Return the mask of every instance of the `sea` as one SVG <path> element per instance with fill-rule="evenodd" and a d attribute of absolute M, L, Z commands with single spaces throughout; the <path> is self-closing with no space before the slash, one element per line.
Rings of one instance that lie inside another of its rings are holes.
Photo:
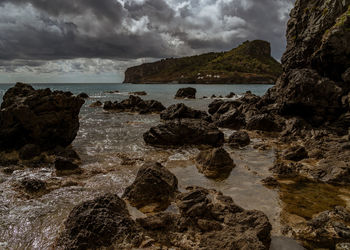
<path fill-rule="evenodd" d="M 262 96 L 272 85 L 192 85 L 166 84 L 113 84 L 98 83 L 94 84 L 32 84 L 35 89 L 48 88 L 55 90 L 71 91 L 74 95 L 85 91 L 90 97 L 86 101 L 80 112 L 80 129 L 72 145 L 73 149 L 77 151 L 81 158 L 83 174 L 70 176 L 57 176 L 52 167 L 38 168 L 20 168 L 10 175 L 0 172 L 0 249 L 50 249 L 60 231 L 64 226 L 64 221 L 73 207 L 82 202 L 107 192 L 112 192 L 121 195 L 126 187 L 132 183 L 140 166 L 146 161 L 159 161 L 178 177 L 179 189 L 183 191 L 187 186 L 194 185 L 210 188 L 214 188 L 232 197 L 235 203 L 246 209 L 255 209 L 260 210 L 267 214 L 273 227 L 272 233 L 273 237 L 271 249 L 304 249 L 293 240 L 281 236 L 281 222 L 280 215 L 283 208 L 279 193 L 262 185 L 260 180 L 271 175 L 269 170 L 275 159 L 275 152 L 273 148 L 262 150 L 255 146 L 262 143 L 261 139 L 252 139 L 252 144 L 238 151 L 225 146 L 236 165 L 228 178 L 224 180 L 213 180 L 205 177 L 197 171 L 193 159 L 200 150 L 195 147 L 185 147 L 177 149 L 161 149 L 148 146 L 143 142 L 143 134 L 150 128 L 160 123 L 159 115 L 154 114 L 146 115 L 107 112 L 100 108 L 90 108 L 90 104 L 98 100 L 102 102 L 109 101 L 120 101 L 128 98 L 129 92 L 140 91 L 146 91 L 147 95 L 141 98 L 159 100 L 165 107 L 177 103 L 182 102 L 191 107 L 206 111 L 209 103 L 214 99 L 202 97 L 225 96 L 232 92 L 236 93 L 239 97 L 247 91 Z M 48 192 L 39 197 L 29 197 L 22 193 L 16 188 L 19 182 L 26 177 L 41 179 L 47 182 Z M 179 100 L 173 98 L 178 89 L 189 86 L 195 87 L 197 91 L 197 99 L 191 100 Z M 4 94 L 14 84 L 0 84 L 0 101 Z M 131 215 L 136 218 L 144 214 L 130 207 Z M 234 131 L 223 129 L 224 134 L 227 137 Z M 109 91 L 120 91 L 117 93 L 109 93 Z"/>

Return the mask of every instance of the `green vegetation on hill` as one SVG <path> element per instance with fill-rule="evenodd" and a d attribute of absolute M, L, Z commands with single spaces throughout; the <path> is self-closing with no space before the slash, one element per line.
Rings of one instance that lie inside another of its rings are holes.
<path fill-rule="evenodd" d="M 264 41 L 256 40 L 251 42 L 247 41 L 238 47 L 228 52 L 214 53 L 210 53 L 189 57 L 164 59 L 158 62 L 145 64 L 127 69 L 124 82 L 139 83 L 155 83 L 168 82 L 191 83 L 274 83 L 282 71 L 281 65 L 270 55 L 271 51 L 269 43 Z"/>

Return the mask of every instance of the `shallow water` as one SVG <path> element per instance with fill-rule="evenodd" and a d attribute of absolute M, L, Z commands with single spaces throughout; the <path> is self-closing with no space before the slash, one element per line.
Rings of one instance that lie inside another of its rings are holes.
<path fill-rule="evenodd" d="M 234 150 L 226 148 L 234 160 L 236 165 L 228 178 L 220 181 L 207 179 L 198 172 L 192 158 L 200 151 L 195 148 L 187 148 L 163 150 L 150 147 L 144 144 L 142 134 L 159 122 L 159 115 L 139 115 L 123 113 L 108 113 L 99 108 L 88 108 L 93 101 L 120 100 L 127 98 L 128 92 L 145 90 L 149 95 L 141 98 L 159 100 L 166 106 L 179 102 L 184 102 L 189 106 L 206 111 L 208 104 L 213 100 L 207 99 L 185 100 L 174 100 L 173 97 L 177 89 L 186 85 L 166 84 L 162 85 L 80 84 L 40 85 L 34 87 L 68 90 L 76 94 L 83 92 L 88 93 L 91 98 L 87 100 L 80 113 L 80 129 L 72 147 L 78 152 L 82 160 L 83 175 L 57 177 L 52 168 L 32 169 L 21 169 L 8 176 L 0 171 L 0 249 L 47 249 L 52 245 L 72 207 L 83 201 L 90 199 L 106 192 L 114 192 L 121 195 L 126 187 L 133 181 L 139 167 L 144 161 L 153 160 L 160 161 L 172 172 L 178 177 L 180 190 L 190 185 L 196 185 L 219 190 L 233 198 L 236 203 L 246 209 L 259 209 L 267 214 L 273 226 L 273 236 L 280 236 L 282 201 L 278 192 L 267 188 L 259 182 L 270 174 L 268 170 L 272 165 L 275 158 L 274 149 L 270 149 L 263 151 L 256 149 L 252 146 L 260 143 L 260 139 L 254 139 L 251 145 L 241 150 Z M 241 94 L 248 90 L 259 95 L 263 95 L 270 86 L 266 85 L 195 85 L 198 91 L 197 96 L 225 95 L 231 92 Z M 50 192 L 39 197 L 29 197 L 16 188 L 16 183 L 29 175 L 47 181 Z M 296 242 L 278 237 L 274 238 L 274 249 L 292 249 Z M 10 85 L 0 85 L 0 95 L 2 95 Z M 104 93 L 111 90 L 118 90 L 122 93 L 114 94 Z M 224 130 L 226 136 L 233 132 L 229 130 Z"/>

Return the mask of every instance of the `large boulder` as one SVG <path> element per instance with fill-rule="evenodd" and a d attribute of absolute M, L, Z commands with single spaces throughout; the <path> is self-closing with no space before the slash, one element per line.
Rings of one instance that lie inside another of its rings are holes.
<path fill-rule="evenodd" d="M 187 145 L 208 145 L 212 146 L 217 147 L 222 145 L 224 141 L 224 134 L 214 126 L 204 121 L 200 120 L 187 120 L 180 122 L 170 122 L 153 127 L 143 135 L 144 141 L 148 144 L 154 146 L 158 146 L 162 147 L 167 146 L 173 146 L 177 147 Z"/>
<path fill-rule="evenodd" d="M 131 205 L 136 207 L 144 211 L 150 212 L 166 209 L 175 195 L 178 190 L 178 182 L 176 176 L 173 174 L 159 163 L 155 162 L 147 162 L 140 168 L 134 181 L 129 187 L 127 187 L 122 197 L 129 201 Z"/>
<path fill-rule="evenodd" d="M 35 90 L 29 85 L 21 83 L 17 83 L 14 87 L 10 88 L 4 95 L 0 113 L 0 150 L 5 150 L 18 149 L 28 144 L 38 145 L 43 150 L 55 148 L 57 146 L 65 147 L 71 144 L 77 134 L 79 127 L 79 116 L 80 109 L 84 102 L 81 98 L 75 97 L 69 92 L 55 91 L 53 92 L 49 89 L 45 89 Z"/>
<path fill-rule="evenodd" d="M 194 88 L 189 87 L 187 88 L 180 88 L 177 92 L 175 96 L 175 98 L 179 99 L 183 99 L 187 98 L 190 99 L 194 99 L 196 98 L 196 94 L 197 90 Z"/>
<path fill-rule="evenodd" d="M 186 118 L 191 119 L 197 119 L 210 120 L 209 116 L 206 112 L 193 109 L 189 107 L 182 103 L 178 103 L 180 104 L 176 104 L 172 105 L 165 110 L 161 112 L 160 117 L 163 120 L 167 120 L 182 119 Z"/>
<path fill-rule="evenodd" d="M 109 247 L 116 243 L 120 244 L 120 249 L 126 249 L 127 244 L 122 247 L 126 243 L 133 241 L 132 237 L 135 236 L 136 228 L 135 223 L 130 216 L 124 201 L 114 194 L 106 194 L 92 200 L 84 202 L 74 208 L 70 213 L 64 224 L 66 226 L 57 241 L 57 245 L 66 249 L 96 249 L 104 247 Z M 138 241 L 136 236 L 134 241 Z"/>
<path fill-rule="evenodd" d="M 228 128 L 238 130 L 245 126 L 246 125 L 245 116 L 238 110 L 233 108 L 225 113 L 217 117 L 213 117 L 216 118 L 215 125 L 219 126 L 217 127 Z"/>
<path fill-rule="evenodd" d="M 251 117 L 247 122 L 246 128 L 249 130 L 257 130 L 269 132 L 281 131 L 281 127 L 275 120 L 273 116 L 266 114 L 259 114 Z"/>
<path fill-rule="evenodd" d="M 144 100 L 139 97 L 140 96 L 134 96 L 132 95 L 128 97 L 130 98 L 124 100 L 120 102 L 116 101 L 114 102 L 108 101 L 104 103 L 103 109 L 107 111 L 122 112 L 128 112 L 144 114 L 155 113 L 159 113 L 164 110 L 165 110 L 165 108 L 160 102 L 153 100 Z"/>
<path fill-rule="evenodd" d="M 199 153 L 196 157 L 196 164 L 198 171 L 202 173 L 207 177 L 212 178 L 227 177 L 235 166 L 234 162 L 228 153 L 221 147 L 219 148 L 215 148 L 210 150 L 206 150 Z"/>

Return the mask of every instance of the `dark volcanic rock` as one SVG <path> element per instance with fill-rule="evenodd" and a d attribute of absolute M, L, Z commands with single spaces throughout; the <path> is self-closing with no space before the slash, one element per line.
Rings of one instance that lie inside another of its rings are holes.
<path fill-rule="evenodd" d="M 156 113 L 160 113 L 161 111 L 165 110 L 165 108 L 160 102 L 153 100 L 142 100 L 140 97 L 131 95 L 129 98 L 118 103 L 117 101 L 113 103 L 110 101 L 105 102 L 103 108 L 103 109 L 108 111 L 123 112 L 134 112 L 142 114 Z"/>
<path fill-rule="evenodd" d="M 305 148 L 306 147 L 301 146 L 297 145 L 299 146 L 294 146 L 286 150 L 283 155 L 284 159 L 289 160 L 295 161 L 299 161 L 303 159 L 308 158 L 308 154 Z"/>
<path fill-rule="evenodd" d="M 182 98 L 194 99 L 196 98 L 196 94 L 197 90 L 194 88 L 189 87 L 187 88 L 182 88 L 178 90 L 175 96 L 175 98 L 184 99 Z"/>
<path fill-rule="evenodd" d="M 231 147 L 235 147 L 235 148 L 239 147 L 243 147 L 249 145 L 250 141 L 250 138 L 247 132 L 243 131 L 239 131 L 235 132 L 229 137 L 228 142 Z"/>
<path fill-rule="evenodd" d="M 85 93 L 81 93 L 76 96 L 83 99 L 85 99 L 89 98 L 88 94 Z"/>
<path fill-rule="evenodd" d="M 247 122 L 246 128 L 249 130 L 257 130 L 270 132 L 281 131 L 281 129 L 280 125 L 276 123 L 276 122 L 272 116 L 267 114 L 262 114 L 260 115 L 256 115 L 251 117 Z"/>
<path fill-rule="evenodd" d="M 227 112 L 223 114 L 215 121 L 215 125 L 216 125 L 223 128 L 228 128 L 238 130 L 245 126 L 246 123 L 245 118 L 245 117 L 239 110 L 235 109 L 232 109 Z"/>
<path fill-rule="evenodd" d="M 153 127 L 143 135 L 144 140 L 147 144 L 155 146 L 172 146 L 195 145 L 208 145 L 217 147 L 222 145 L 224 141 L 224 134 L 215 127 L 204 121 L 200 120 L 186 120 L 188 121 L 176 122 L 170 122 Z"/>
<path fill-rule="evenodd" d="M 94 102 L 91 104 L 90 103 L 90 107 L 101 107 L 103 105 L 101 101 L 98 101 Z"/>
<path fill-rule="evenodd" d="M 174 175 L 159 163 L 155 162 L 148 162 L 143 165 L 139 170 L 137 174 L 136 178 L 131 186 L 127 187 L 122 197 L 129 201 L 131 205 L 136 207 L 140 209 L 146 206 L 152 207 L 152 211 L 163 210 L 167 208 L 178 190 L 178 182 L 176 176 Z"/>
<path fill-rule="evenodd" d="M 226 98 L 232 98 L 236 96 L 237 95 L 233 92 L 229 92 L 231 93 L 227 95 Z"/>
<path fill-rule="evenodd" d="M 57 146 L 67 147 L 73 141 L 79 128 L 79 111 L 84 102 L 81 98 L 73 97 L 70 92 L 51 91 L 50 89 L 35 90 L 29 85 L 21 83 L 17 83 L 14 87 L 9 89 L 4 95 L 0 113 L 0 149 L 5 150 L 18 149 L 28 144 L 33 144 L 38 146 L 42 149 L 51 149 Z"/>
<path fill-rule="evenodd" d="M 182 119 L 186 118 L 191 119 L 201 119 L 205 120 L 210 121 L 210 117 L 209 116 L 206 112 L 193 109 L 189 107 L 182 103 L 178 103 L 180 104 L 176 104 L 172 105 L 165 110 L 161 112 L 160 117 L 163 120 L 167 120 Z"/>
<path fill-rule="evenodd" d="M 235 165 L 229 154 L 221 147 L 219 148 L 215 148 L 213 149 L 200 152 L 196 157 L 196 163 L 197 169 L 207 177 L 211 178 L 226 177 L 227 177 L 235 166 Z"/>
<path fill-rule="evenodd" d="M 85 202 L 77 206 L 71 211 L 69 216 L 65 222 L 65 227 L 63 231 L 60 235 L 57 244 L 65 249 L 95 249 L 103 247 L 109 247 L 113 244 L 119 243 L 120 249 L 125 249 L 126 247 L 121 247 L 123 243 L 131 242 L 136 232 L 135 222 L 131 219 L 125 203 L 124 201 L 114 194 L 107 194 L 102 196 L 98 197 L 93 200 Z M 137 239 L 137 235 L 134 240 L 135 242 Z"/>
<path fill-rule="evenodd" d="M 79 167 L 78 165 L 74 163 L 69 159 L 67 159 L 62 157 L 58 157 L 55 161 L 55 166 L 56 170 L 63 171 L 67 170 L 69 171 L 78 169 Z"/>
<path fill-rule="evenodd" d="M 129 95 L 144 96 L 148 94 L 144 91 L 137 91 L 135 92 L 129 92 Z"/>
<path fill-rule="evenodd" d="M 34 158 L 36 156 L 40 155 L 41 153 L 40 147 L 34 144 L 28 144 L 24 146 L 19 150 L 19 157 L 23 160 L 28 160 Z"/>

